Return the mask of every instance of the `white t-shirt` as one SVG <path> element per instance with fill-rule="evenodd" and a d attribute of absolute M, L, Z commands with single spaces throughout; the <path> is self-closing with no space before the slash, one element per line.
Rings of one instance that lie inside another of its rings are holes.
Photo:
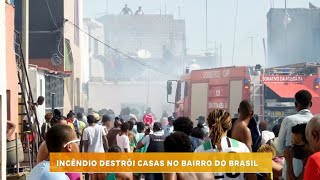
<path fill-rule="evenodd" d="M 242 152 L 246 152 L 250 153 L 250 151 L 247 146 L 243 143 L 233 139 L 229 138 L 225 136 L 226 137 L 222 137 L 221 142 L 222 151 L 220 152 L 238 152 L 238 153 Z M 215 177 L 216 180 L 244 180 L 244 174 L 242 173 L 214 173 Z M 215 147 L 214 149 L 211 142 L 211 140 L 207 140 L 194 151 L 197 152 L 218 152 L 218 149 Z"/>
<path fill-rule="evenodd" d="M 103 145 L 103 136 L 107 135 L 106 134 L 105 130 L 104 130 L 103 126 L 97 124 L 93 126 L 88 126 L 88 127 L 84 129 L 83 134 L 83 141 L 85 141 L 87 140 L 89 144 L 88 151 L 89 152 L 105 152 Z"/>
<path fill-rule="evenodd" d="M 40 163 L 33 168 L 28 178 L 26 179 L 35 180 L 70 180 L 70 178 L 64 173 L 58 173 L 50 172 L 50 162 L 48 161 L 44 161 Z"/>
<path fill-rule="evenodd" d="M 130 144 L 129 139 L 127 135 L 121 135 L 121 137 L 118 133 L 116 137 L 117 143 L 117 145 L 121 148 L 122 152 L 125 152 L 124 149 L 127 149 L 129 153 L 130 151 Z"/>

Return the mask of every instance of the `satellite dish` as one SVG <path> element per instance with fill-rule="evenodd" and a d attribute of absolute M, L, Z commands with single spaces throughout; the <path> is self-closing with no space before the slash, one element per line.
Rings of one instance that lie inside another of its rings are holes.
<path fill-rule="evenodd" d="M 193 70 L 198 70 L 202 68 L 197 64 L 191 64 L 190 67 L 191 72 Z"/>
<path fill-rule="evenodd" d="M 151 53 L 149 51 L 145 49 L 142 49 L 137 52 L 138 57 L 143 59 L 147 59 L 151 58 Z"/>

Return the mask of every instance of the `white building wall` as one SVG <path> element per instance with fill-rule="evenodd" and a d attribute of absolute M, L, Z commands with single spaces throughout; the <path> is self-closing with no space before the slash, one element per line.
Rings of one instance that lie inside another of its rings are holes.
<path fill-rule="evenodd" d="M 0 134 L 1 138 L 0 143 L 0 147 L 1 151 L 0 156 L 1 165 L 2 163 L 0 174 L 0 179 L 6 179 L 6 165 L 5 167 L 6 161 L 6 121 L 7 117 L 6 100 L 6 34 L 5 23 L 6 25 L 5 16 L 5 2 L 4 0 L 0 0 L 0 85 L 0 124 L 1 122 L 0 130 Z"/>
<path fill-rule="evenodd" d="M 39 96 L 43 96 L 45 99 L 45 73 L 43 70 L 39 69 L 36 67 L 29 67 L 28 74 L 31 88 L 34 101 L 36 101 Z M 42 105 L 37 107 L 37 114 L 40 125 L 41 126 L 44 121 L 45 109 L 45 103 Z"/>
<path fill-rule="evenodd" d="M 45 72 L 41 70 L 38 70 L 37 73 L 37 92 L 35 98 L 40 97 L 38 96 L 43 96 L 44 98 L 48 98 L 45 95 Z M 38 106 L 37 111 L 37 113 L 39 121 L 40 124 L 44 123 L 45 120 L 44 119 L 46 109 L 45 102 L 44 103 L 44 104 L 40 106 Z"/>
<path fill-rule="evenodd" d="M 90 57 L 89 48 L 89 36 L 83 32 L 81 30 L 80 33 L 80 39 L 81 57 L 81 75 L 82 83 L 86 83 L 89 79 L 89 55 Z M 83 25 L 84 31 L 87 32 L 88 32 L 88 26 L 84 24 Z M 82 21 L 81 21 L 82 23 L 84 22 Z"/>

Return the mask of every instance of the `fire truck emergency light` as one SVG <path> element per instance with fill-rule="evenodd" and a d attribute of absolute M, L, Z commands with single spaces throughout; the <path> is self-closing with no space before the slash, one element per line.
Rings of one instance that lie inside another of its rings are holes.
<path fill-rule="evenodd" d="M 249 88 L 249 82 L 248 78 L 244 78 L 244 88 L 247 89 Z"/>
<path fill-rule="evenodd" d="M 315 86 L 314 86 L 317 90 L 319 88 L 320 84 L 320 78 L 318 77 L 316 78 L 315 79 Z"/>

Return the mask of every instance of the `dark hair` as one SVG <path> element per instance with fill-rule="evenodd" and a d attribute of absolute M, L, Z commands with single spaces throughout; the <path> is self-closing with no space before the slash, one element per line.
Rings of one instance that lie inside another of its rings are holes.
<path fill-rule="evenodd" d="M 116 128 L 121 126 L 121 124 L 120 120 L 117 120 L 117 118 L 114 122 L 114 127 Z"/>
<path fill-rule="evenodd" d="M 72 111 L 67 114 L 67 119 L 72 118 L 74 114 Z"/>
<path fill-rule="evenodd" d="M 63 116 L 55 116 L 51 118 L 53 119 L 50 120 L 50 123 L 51 127 L 58 123 L 59 121 L 64 120 L 66 119 L 63 119 Z"/>
<path fill-rule="evenodd" d="M 232 120 L 229 112 L 228 112 L 224 110 L 212 110 L 214 111 L 210 112 L 207 119 L 209 127 L 211 130 L 211 132 L 209 136 L 212 144 L 217 146 L 218 150 L 220 151 L 222 150 L 221 145 L 222 134 L 231 129 L 232 124 Z"/>
<path fill-rule="evenodd" d="M 46 121 L 50 121 L 52 119 L 53 115 L 53 113 L 51 112 L 49 112 L 45 114 L 45 119 Z"/>
<path fill-rule="evenodd" d="M 260 131 L 264 131 L 268 129 L 268 122 L 264 120 L 260 121 L 259 127 Z"/>
<path fill-rule="evenodd" d="M 153 125 L 153 130 L 154 132 L 159 131 L 163 130 L 162 129 L 162 124 L 159 122 L 155 122 Z"/>
<path fill-rule="evenodd" d="M 129 124 L 129 131 L 132 131 L 134 125 L 135 124 L 131 121 L 126 122 Z"/>
<path fill-rule="evenodd" d="M 82 119 L 83 117 L 82 113 L 80 112 L 78 112 L 77 115 L 76 115 L 78 120 Z"/>
<path fill-rule="evenodd" d="M 120 147 L 116 145 L 112 145 L 114 146 L 109 147 L 108 152 L 122 152 Z"/>
<path fill-rule="evenodd" d="M 55 116 L 61 116 L 61 112 L 57 109 L 54 109 L 53 114 Z"/>
<path fill-rule="evenodd" d="M 128 131 L 130 128 L 130 124 L 127 122 L 125 122 L 121 124 L 121 131 L 124 132 Z"/>
<path fill-rule="evenodd" d="M 278 136 L 280 130 L 281 124 L 279 123 L 275 125 L 272 129 L 272 131 L 275 135 L 275 137 L 279 137 Z"/>
<path fill-rule="evenodd" d="M 193 127 L 193 122 L 187 117 L 181 117 L 177 118 L 173 123 L 174 129 L 174 131 L 178 131 L 183 132 L 189 136 L 191 135 Z"/>
<path fill-rule="evenodd" d="M 102 122 L 104 123 L 108 121 L 111 121 L 111 118 L 107 115 L 103 115 L 102 118 Z"/>
<path fill-rule="evenodd" d="M 171 133 L 168 137 L 167 136 L 164 142 L 164 146 L 165 152 L 193 152 L 192 145 L 190 139 L 188 135 L 182 132 L 173 132 L 175 133 Z"/>
<path fill-rule="evenodd" d="M 93 115 L 89 115 L 88 114 L 87 119 L 88 124 L 93 124 L 95 121 L 95 119 Z"/>
<path fill-rule="evenodd" d="M 65 125 L 58 125 L 51 127 L 48 131 L 46 135 L 46 144 L 49 152 L 61 152 L 62 148 L 63 148 L 64 144 L 72 140 L 73 140 L 72 134 L 75 133 L 69 126 Z"/>
<path fill-rule="evenodd" d="M 203 128 L 203 124 L 199 123 L 198 123 L 197 127 L 193 128 L 192 131 L 191 136 L 196 138 L 203 139 L 204 139 L 205 134 L 204 133 Z"/>
<path fill-rule="evenodd" d="M 45 99 L 43 96 L 39 96 L 37 100 L 37 103 L 41 102 L 39 103 L 42 105 Z"/>
<path fill-rule="evenodd" d="M 305 90 L 302 90 L 298 91 L 295 95 L 295 99 L 296 103 L 300 104 L 302 107 L 303 108 L 309 108 L 311 104 L 312 96 L 309 91 Z"/>
<path fill-rule="evenodd" d="M 294 134 L 298 134 L 302 136 L 303 141 L 307 143 L 306 134 L 305 135 L 306 126 L 307 124 L 305 123 L 303 124 L 299 124 L 295 126 L 293 126 L 291 132 Z"/>
<path fill-rule="evenodd" d="M 144 131 L 145 125 L 143 122 L 137 122 L 136 126 L 137 124 L 137 131 L 138 133 L 142 133 Z"/>
<path fill-rule="evenodd" d="M 250 101 L 246 100 L 242 100 L 244 101 L 241 101 L 239 107 L 239 111 L 240 115 L 242 115 L 244 117 L 248 117 L 253 110 L 253 105 Z"/>

